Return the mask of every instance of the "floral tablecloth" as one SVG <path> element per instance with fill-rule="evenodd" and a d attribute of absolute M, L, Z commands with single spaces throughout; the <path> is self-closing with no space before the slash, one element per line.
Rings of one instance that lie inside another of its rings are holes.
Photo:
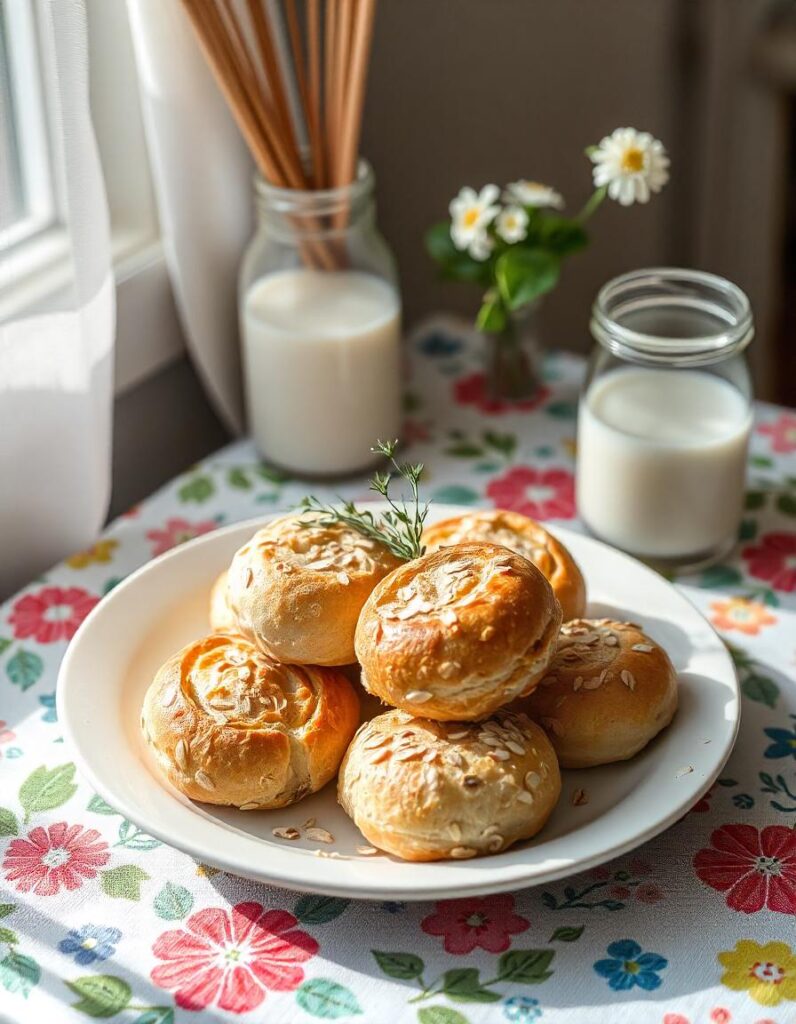
<path fill-rule="evenodd" d="M 227 875 L 156 842 L 98 798 L 78 776 L 56 720 L 54 687 L 64 648 L 87 612 L 127 573 L 176 544 L 230 522 L 291 505 L 308 489 L 258 463 L 250 442 L 237 442 L 194 468 L 113 524 L 90 550 L 76 554 L 0 607 L 0 1022 L 51 1024 L 101 1018 L 120 1024 L 164 1024 L 240 1020 L 305 1024 L 320 1019 L 374 1023 L 477 1024 L 484 1022 L 711 1024 L 785 1024 L 796 1020 L 796 428 L 796 415 L 760 404 L 752 443 L 746 511 L 737 552 L 723 564 L 677 582 L 731 644 L 745 699 L 738 747 L 715 787 L 672 829 L 627 857 L 550 886 L 499 896 L 420 904 L 358 902 L 275 890 Z M 411 376 L 406 406 L 410 457 L 428 465 L 426 491 L 436 500 L 507 508 L 578 528 L 572 494 L 576 401 L 583 363 L 560 353 L 546 359 L 544 390 L 519 410 L 488 401 L 474 340 L 460 324 L 439 319 L 409 339 Z M 363 478 L 338 488 L 346 496 L 367 496 Z"/>

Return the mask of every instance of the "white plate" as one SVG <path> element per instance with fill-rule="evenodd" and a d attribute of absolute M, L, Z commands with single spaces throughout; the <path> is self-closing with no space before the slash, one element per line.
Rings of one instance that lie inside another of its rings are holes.
<path fill-rule="evenodd" d="M 553 531 L 566 543 L 586 576 L 590 615 L 636 620 L 668 650 L 680 677 L 680 707 L 672 725 L 633 761 L 595 769 L 565 772 L 562 799 L 549 822 L 537 838 L 496 855 L 466 861 L 411 864 L 386 856 L 363 857 L 354 850 L 364 840 L 337 804 L 334 783 L 292 808 L 270 812 L 243 812 L 192 802 L 154 776 L 138 722 L 143 695 L 158 666 L 183 645 L 207 632 L 208 594 L 214 579 L 263 519 L 227 527 L 191 541 L 150 562 L 117 586 L 90 614 L 69 646 L 58 680 L 58 715 L 83 775 L 106 801 L 145 831 L 192 856 L 235 874 L 300 890 L 359 898 L 411 900 L 496 892 L 549 882 L 595 865 L 638 846 L 677 821 L 712 784 L 729 755 L 739 726 L 739 691 L 734 669 L 725 647 L 703 617 L 666 580 L 638 562 L 598 542 L 561 529 Z M 272 837 L 273 826 L 299 824 L 311 816 L 334 834 L 340 859 L 314 856 L 318 844 L 302 840 L 288 843 Z M 428 522 L 468 510 L 434 505 Z M 578 786 L 588 791 L 588 804 L 573 807 L 569 797 Z"/>

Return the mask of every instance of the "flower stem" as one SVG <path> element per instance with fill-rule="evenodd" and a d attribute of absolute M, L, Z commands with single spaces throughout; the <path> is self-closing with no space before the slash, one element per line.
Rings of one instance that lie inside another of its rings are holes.
<path fill-rule="evenodd" d="M 607 193 L 607 186 L 601 186 L 595 190 L 589 199 L 582 208 L 576 219 L 582 223 L 589 219 L 599 207 L 605 198 Z"/>

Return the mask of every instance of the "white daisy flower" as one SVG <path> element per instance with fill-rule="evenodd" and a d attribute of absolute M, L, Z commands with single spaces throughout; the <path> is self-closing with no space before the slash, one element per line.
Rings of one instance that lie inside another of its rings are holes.
<path fill-rule="evenodd" d="M 467 251 L 472 258 L 480 262 L 486 260 L 490 254 L 494 246 L 494 242 L 485 229 L 483 229 L 472 238 Z"/>
<path fill-rule="evenodd" d="M 523 240 L 527 236 L 528 216 L 526 210 L 519 206 L 510 205 L 504 208 L 496 218 L 496 232 L 506 242 L 510 244 Z"/>
<path fill-rule="evenodd" d="M 563 196 L 552 187 L 538 182 L 521 179 L 508 185 L 504 197 L 507 202 L 519 203 L 524 206 L 561 209 L 564 205 Z"/>
<path fill-rule="evenodd" d="M 497 215 L 500 209 L 496 202 L 499 196 L 499 188 L 489 183 L 478 194 L 471 187 L 463 187 L 456 198 L 451 201 L 449 208 L 452 220 L 451 237 L 456 247 L 461 250 L 469 249 L 474 243 L 479 252 L 483 247 L 483 240 L 480 236 L 485 236 L 487 227 Z M 481 259 L 487 258 L 474 256 Z"/>
<path fill-rule="evenodd" d="M 652 193 L 658 193 L 669 180 L 668 169 L 670 162 L 662 143 L 646 132 L 638 132 L 632 128 L 618 128 L 609 136 L 605 137 L 589 156 L 594 163 L 593 178 L 596 187 L 607 186 L 608 196 L 626 207 L 636 202 L 647 203 Z"/>

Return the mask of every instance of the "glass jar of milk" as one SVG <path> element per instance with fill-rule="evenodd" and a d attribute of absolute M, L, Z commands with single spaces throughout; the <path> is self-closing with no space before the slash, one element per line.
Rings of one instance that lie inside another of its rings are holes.
<path fill-rule="evenodd" d="M 370 450 L 377 440 L 394 440 L 401 435 L 401 306 L 394 258 L 376 227 L 373 173 L 363 161 L 353 184 L 325 191 L 304 191 L 273 187 L 258 176 L 255 182 L 257 229 L 242 261 L 239 296 L 244 386 L 250 430 L 262 458 L 293 473 L 321 477 L 341 476 L 365 469 L 378 460 Z"/>
<path fill-rule="evenodd" d="M 735 543 L 742 513 L 748 441 L 752 422 L 751 383 L 744 352 L 755 331 L 747 295 L 729 281 L 711 274 L 685 269 L 664 268 L 634 271 L 612 280 L 600 290 L 593 308 L 591 330 L 596 342 L 578 409 L 577 504 L 582 519 L 595 536 L 665 569 L 699 568 L 723 556 Z"/>

